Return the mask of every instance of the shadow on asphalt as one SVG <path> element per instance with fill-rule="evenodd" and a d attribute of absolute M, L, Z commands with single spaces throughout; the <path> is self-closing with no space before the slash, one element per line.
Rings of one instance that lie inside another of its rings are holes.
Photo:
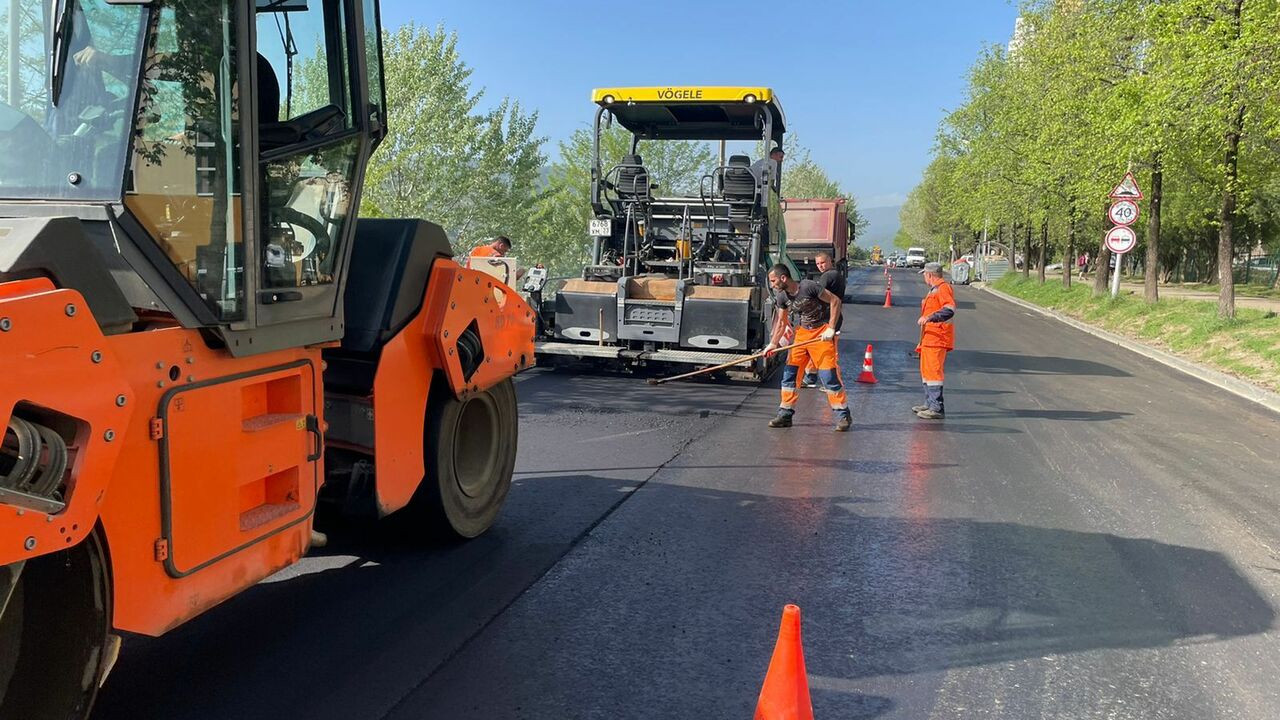
<path fill-rule="evenodd" d="M 1013 352 L 993 352 L 962 350 L 956 350 L 949 353 L 947 363 L 948 369 L 997 374 L 1019 374 L 1130 377 L 1130 373 L 1110 365 L 1092 361 L 1069 358 L 1030 355 Z"/>
<path fill-rule="evenodd" d="M 818 717 L 874 718 L 896 707 L 893 699 L 863 693 L 872 678 L 903 676 L 1094 651 L 1211 642 L 1265 632 L 1276 621 L 1273 608 L 1221 553 L 1110 534 L 961 519 L 857 514 L 877 500 L 861 496 L 791 498 L 652 482 L 635 494 L 620 493 L 620 481 L 567 472 L 518 482 L 506 521 L 482 538 L 457 546 L 432 545 L 378 525 L 355 537 L 332 536 L 325 569 L 266 582 L 159 639 L 130 638 L 94 718 L 307 718 L 311 720 L 428 717 L 470 718 L 617 717 L 616 708 L 633 708 L 627 718 L 748 717 L 768 662 L 782 602 L 795 602 L 804 609 L 807 670 L 823 681 L 812 692 Z M 550 533 L 548 517 L 586 507 L 603 514 L 627 496 L 627 512 L 598 527 L 583 513 L 568 532 Z M 528 589 L 578 544 L 585 546 L 555 571 L 554 581 Z M 853 463 L 854 472 L 894 473 L 897 463 Z M 902 482 L 926 482 L 928 475 L 910 466 Z"/>
<path fill-rule="evenodd" d="M 733 412 L 747 396 L 771 382 L 776 383 L 779 376 L 775 373 L 772 380 L 764 383 L 726 380 L 705 382 L 685 381 L 660 385 L 648 385 L 645 378 L 666 376 L 688 370 L 666 368 L 661 371 L 645 375 L 627 375 L 602 371 L 591 372 L 582 367 L 546 369 L 541 375 L 533 376 L 517 385 L 521 416 L 553 415 L 567 410 L 598 414 L 635 413 L 652 413 L 660 415 L 725 415 Z"/>
<path fill-rule="evenodd" d="M 995 418 L 1012 417 L 1028 419 L 1039 419 L 1057 421 L 1110 421 L 1130 417 L 1133 413 L 1109 411 L 1085 411 L 1063 410 L 994 408 L 986 412 L 959 412 L 949 411 L 947 414 L 949 418 L 957 419 L 962 418 Z M 987 403 L 978 403 L 983 406 Z"/>

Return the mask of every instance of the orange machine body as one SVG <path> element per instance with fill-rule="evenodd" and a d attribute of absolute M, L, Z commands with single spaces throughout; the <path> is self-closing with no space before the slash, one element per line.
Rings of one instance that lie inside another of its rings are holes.
<path fill-rule="evenodd" d="M 108 552 L 114 628 L 122 631 L 159 635 L 297 560 L 308 550 L 318 491 L 324 479 L 325 393 L 321 347 L 302 347 L 240 358 L 208 345 L 199 330 L 181 328 L 164 318 L 134 332 L 104 336 L 80 294 L 42 279 L 0 283 L 0 362 L 0 428 L 17 407 L 70 420 L 66 506 L 46 513 L 0 501 L 0 566 L 72 547 L 97 530 Z M 376 429 L 377 493 L 383 514 L 403 506 L 424 479 L 422 404 L 438 373 L 457 396 L 494 386 L 533 361 L 533 311 L 508 288 L 495 288 L 491 277 L 438 258 L 419 314 L 385 346 L 370 404 Z M 457 362 L 454 340 L 473 323 L 487 355 L 467 380 Z"/>

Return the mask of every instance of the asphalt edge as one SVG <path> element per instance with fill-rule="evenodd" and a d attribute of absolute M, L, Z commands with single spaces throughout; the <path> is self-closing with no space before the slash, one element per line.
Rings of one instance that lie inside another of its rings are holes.
<path fill-rule="evenodd" d="M 1168 352 L 1134 339 L 1111 332 L 1083 322 L 1052 309 L 1046 308 L 996 290 L 985 284 L 974 283 L 974 287 L 1019 306 L 1057 320 L 1094 336 L 1125 348 L 1262 406 L 1275 413 L 1280 414 L 1280 393 L 1276 393 L 1216 370 L 1189 361 Z"/>

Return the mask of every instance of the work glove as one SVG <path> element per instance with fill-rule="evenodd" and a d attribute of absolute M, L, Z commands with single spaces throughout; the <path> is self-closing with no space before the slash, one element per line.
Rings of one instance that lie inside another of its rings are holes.
<path fill-rule="evenodd" d="M 778 347 L 776 343 L 771 342 L 765 346 L 764 351 L 767 356 L 777 351 Z"/>
<path fill-rule="evenodd" d="M 823 330 L 820 336 L 821 339 L 825 341 L 830 341 L 834 339 L 836 334 L 836 329 L 829 326 Z"/>

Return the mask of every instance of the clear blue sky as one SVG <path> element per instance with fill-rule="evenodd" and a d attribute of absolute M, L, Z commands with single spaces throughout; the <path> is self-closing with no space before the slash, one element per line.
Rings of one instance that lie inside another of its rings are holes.
<path fill-rule="evenodd" d="M 461 57 L 473 70 L 473 88 L 484 88 L 490 102 L 507 95 L 539 114 L 540 134 L 549 138 L 549 155 L 556 155 L 557 142 L 591 121 L 590 89 L 610 85 L 766 85 L 779 93 L 791 132 L 864 208 L 898 204 L 917 181 L 927 161 L 940 116 L 962 100 L 966 73 L 984 43 L 1006 43 L 1012 33 L 1017 8 L 1008 0 L 963 0 L 775 2 L 707 0 L 621 2 L 572 0 L 382 0 L 383 26 L 393 29 L 408 21 L 432 27 L 439 23 L 458 34 Z"/>

